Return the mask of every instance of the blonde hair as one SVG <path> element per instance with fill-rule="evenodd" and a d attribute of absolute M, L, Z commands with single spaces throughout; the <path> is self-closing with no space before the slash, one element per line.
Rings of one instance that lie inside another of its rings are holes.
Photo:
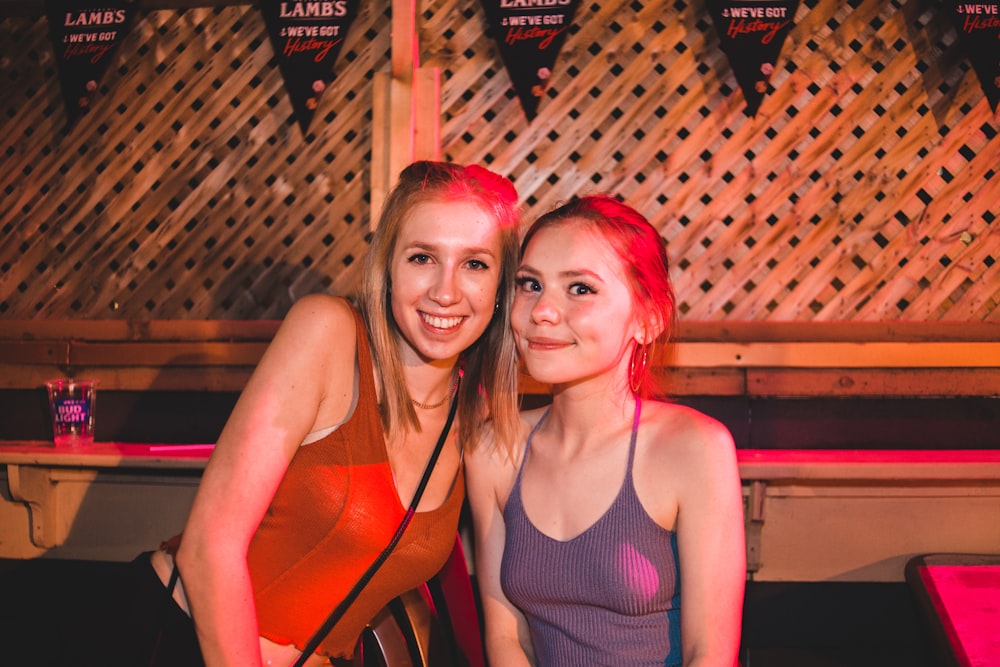
<path fill-rule="evenodd" d="M 481 207 L 495 222 L 500 231 L 501 244 L 500 271 L 494 316 L 481 337 L 462 353 L 459 363 L 464 374 L 457 396 L 460 443 L 467 448 L 475 444 L 487 420 L 491 420 L 496 439 L 503 444 L 512 443 L 518 431 L 517 354 L 510 323 L 514 278 L 519 256 L 518 231 L 520 216 L 515 188 L 509 180 L 482 167 L 441 162 L 419 161 L 405 168 L 387 199 L 366 257 L 358 299 L 371 341 L 376 373 L 382 389 L 380 410 L 384 427 L 389 437 L 411 429 L 420 431 L 419 421 L 403 376 L 398 341 L 402 335 L 392 314 L 389 298 L 389 267 L 407 214 L 418 204 L 430 201 L 469 201 Z"/>

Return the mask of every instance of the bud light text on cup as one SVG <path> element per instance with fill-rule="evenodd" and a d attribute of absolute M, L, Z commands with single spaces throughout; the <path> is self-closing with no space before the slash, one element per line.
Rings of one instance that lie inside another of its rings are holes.
<path fill-rule="evenodd" d="M 84 399 L 55 399 L 54 402 L 55 413 L 54 418 L 55 422 L 65 424 L 84 424 L 88 421 L 89 415 L 89 401 Z"/>

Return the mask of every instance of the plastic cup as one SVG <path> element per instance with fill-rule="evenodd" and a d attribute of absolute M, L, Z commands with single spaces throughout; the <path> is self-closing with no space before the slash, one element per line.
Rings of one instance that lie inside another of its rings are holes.
<path fill-rule="evenodd" d="M 54 441 L 55 446 L 73 446 L 91 444 L 94 439 L 96 386 L 98 382 L 94 380 L 56 379 L 45 382 L 51 411 Z"/>

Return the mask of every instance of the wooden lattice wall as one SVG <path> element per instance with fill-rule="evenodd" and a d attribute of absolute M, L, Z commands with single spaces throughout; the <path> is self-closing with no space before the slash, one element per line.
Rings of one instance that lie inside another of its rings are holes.
<path fill-rule="evenodd" d="M 772 87 L 754 119 L 743 114 L 743 101 L 701 0 L 583 3 L 536 118 L 527 122 L 514 95 L 477 0 L 423 0 L 418 11 L 422 66 L 442 69 L 442 149 L 448 160 L 485 163 L 515 179 L 529 219 L 574 194 L 597 191 L 617 192 L 650 218 L 668 241 L 683 320 L 917 320 L 1000 321 L 1000 117 L 991 111 L 954 31 L 935 0 L 804 0 L 772 78 Z M 325 94 L 307 137 L 294 124 L 259 12 L 251 6 L 143 12 L 88 114 L 68 133 L 44 17 L 10 17 L 0 21 L 0 234 L 0 316 L 10 318 L 278 318 L 297 295 L 316 290 L 350 293 L 367 246 L 373 73 L 388 70 L 389 2 L 364 3 L 338 64 L 338 78 Z"/>
<path fill-rule="evenodd" d="M 390 31 L 387 1 L 363 6 L 340 55 L 341 74 L 328 89 L 305 138 L 295 122 L 259 11 L 250 6 L 147 12 L 140 17 L 90 112 L 68 133 L 44 18 L 3 22 L 3 160 L 3 249 L 0 253 L 0 309 L 7 318 L 108 318 L 247 319 L 280 317 L 295 297 L 313 291 L 351 292 L 367 246 L 372 76 L 388 64 Z"/>

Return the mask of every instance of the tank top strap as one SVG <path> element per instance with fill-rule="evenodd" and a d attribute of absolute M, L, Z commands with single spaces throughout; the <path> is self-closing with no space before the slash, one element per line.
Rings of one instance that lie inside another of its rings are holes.
<path fill-rule="evenodd" d="M 550 413 L 551 407 L 546 410 L 538 421 L 532 428 L 526 441 L 522 458 L 515 481 L 514 487 L 519 489 L 524 466 L 526 462 L 528 453 L 534 436 L 536 432 L 546 420 Z"/>
<path fill-rule="evenodd" d="M 358 405 L 377 405 L 377 396 L 375 384 L 375 371 L 367 328 L 360 312 L 357 308 L 351 308 L 355 318 L 356 332 L 356 355 L 359 375 L 358 390 Z"/>
<path fill-rule="evenodd" d="M 637 396 L 631 432 L 626 474 L 626 481 L 630 482 L 632 475 L 637 440 L 637 436 L 641 415 L 641 399 Z M 519 487 L 523 471 L 534 435 L 542 425 L 550 414 L 551 407 L 545 411 L 545 412 L 531 430 L 525 444 L 525 448 L 515 481 L 514 487 Z"/>
<path fill-rule="evenodd" d="M 632 427 L 626 474 L 626 480 L 630 482 L 632 477 L 633 466 L 635 454 L 638 430 L 641 414 L 641 399 L 636 395 L 636 402 Z"/>

